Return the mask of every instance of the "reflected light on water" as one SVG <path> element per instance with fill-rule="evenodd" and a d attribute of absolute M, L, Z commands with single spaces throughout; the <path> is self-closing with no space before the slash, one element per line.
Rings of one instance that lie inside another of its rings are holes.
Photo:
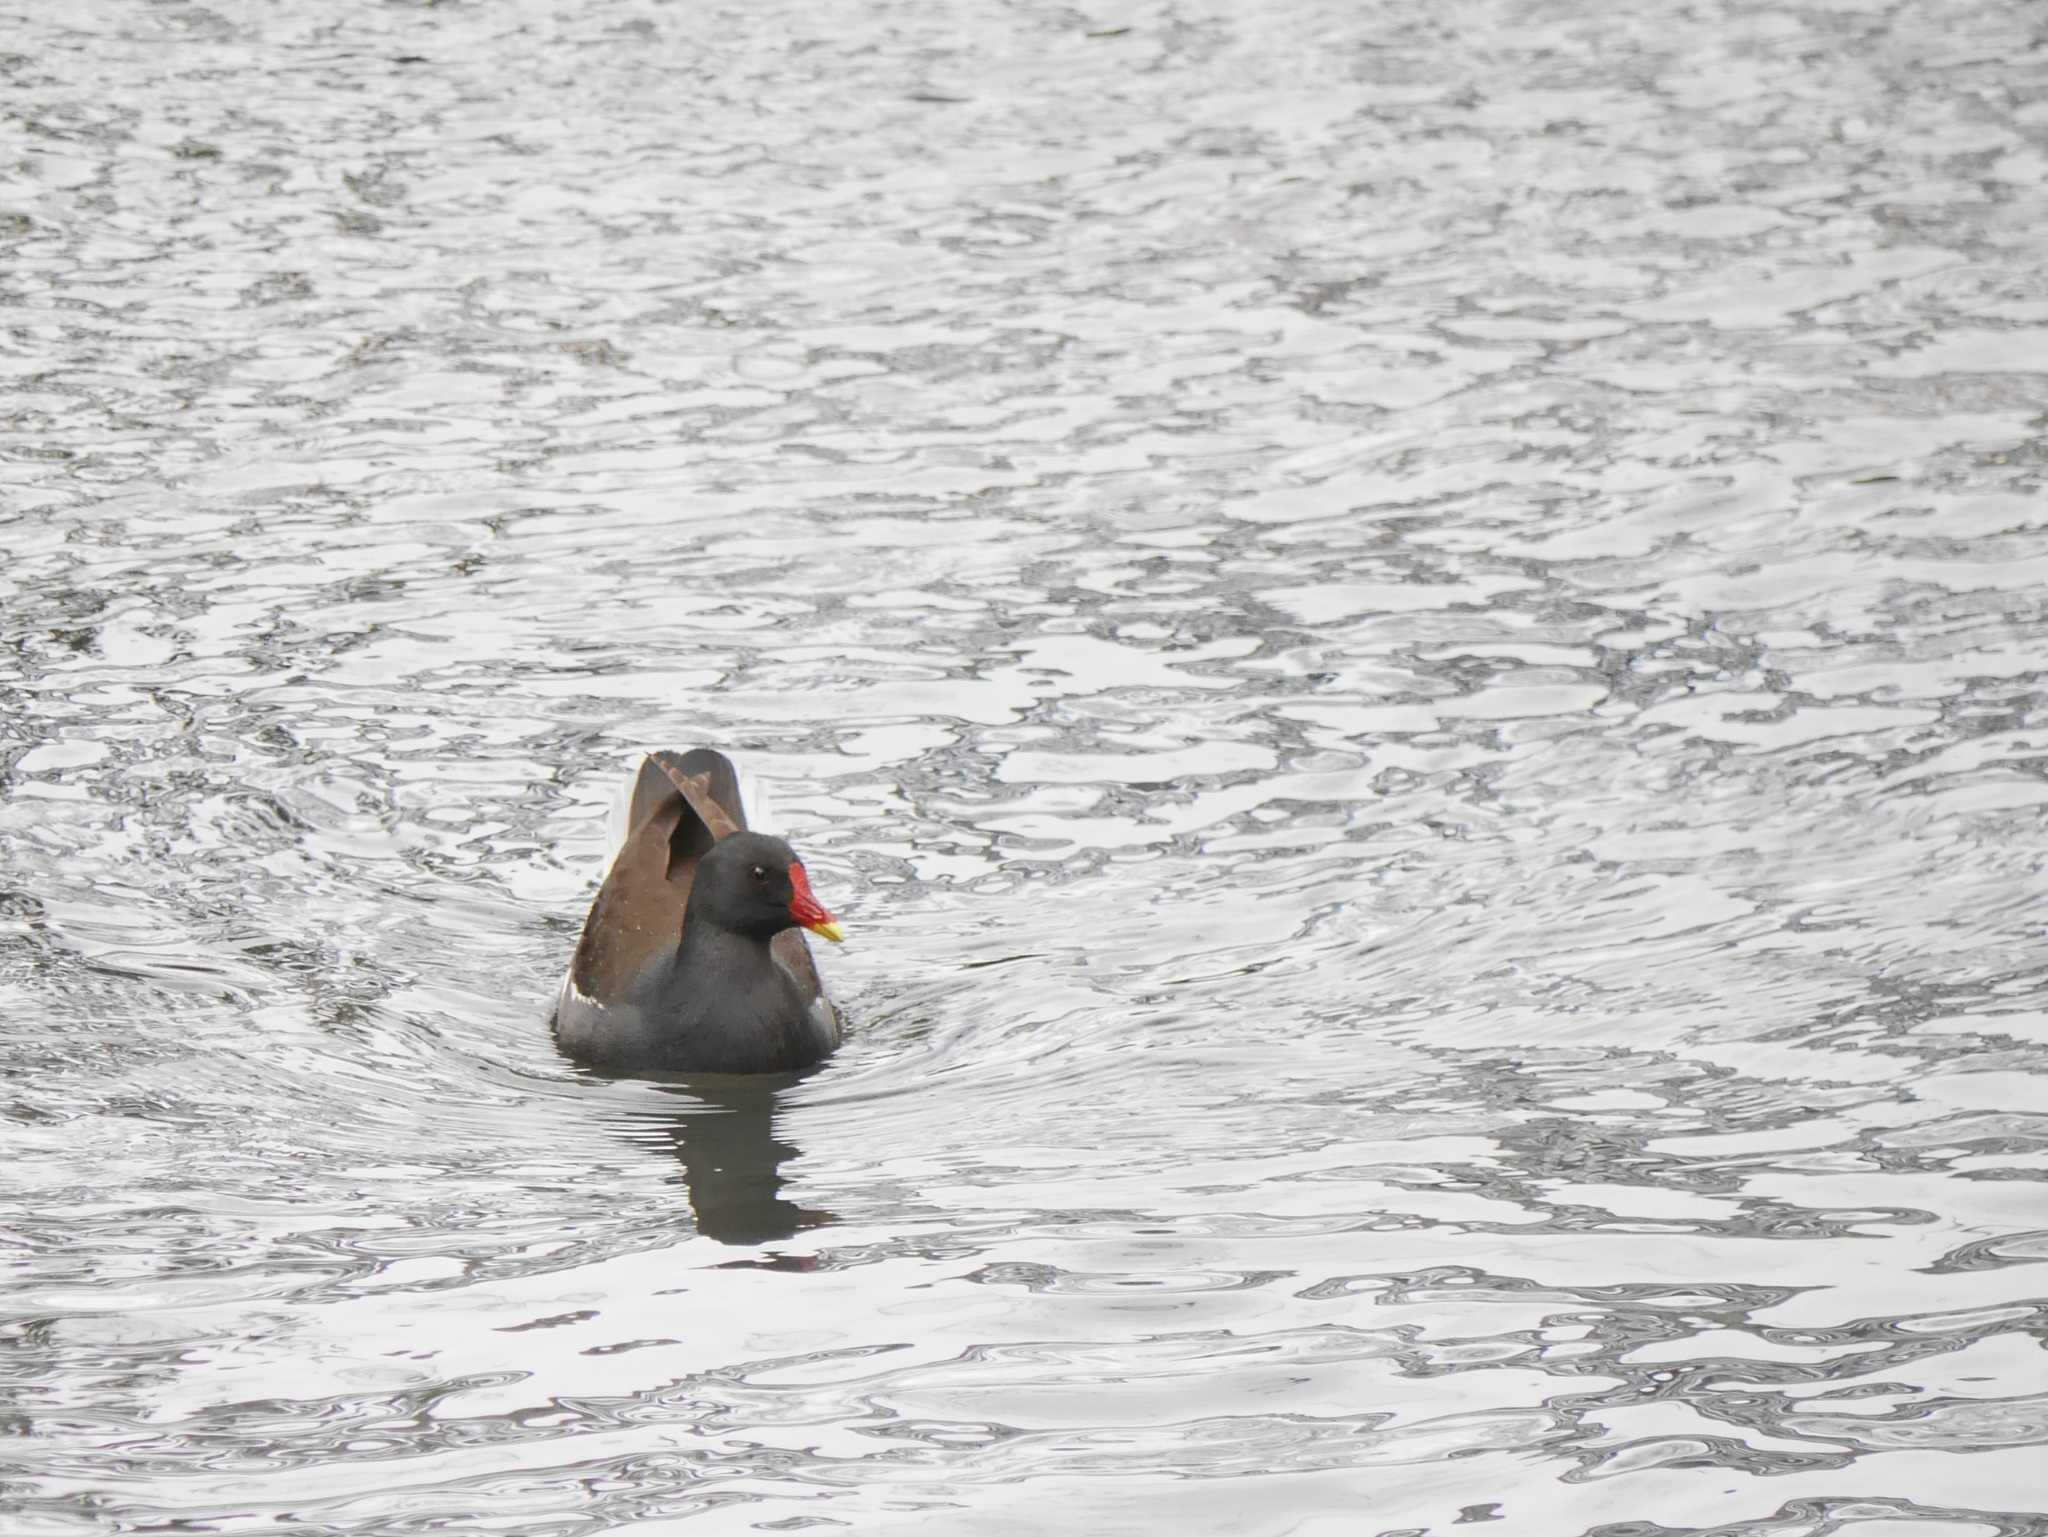
<path fill-rule="evenodd" d="M 1076 1532 L 1801 1537 L 2040 1533 L 2048 1423 L 2042 648 L 2048 613 L 2041 404 L 2048 310 L 2038 15 L 2008 0 L 1833 6 L 1243 3 L 692 8 L 639 0 L 309 7 L 84 0 L 15 16 L 0 52 L 14 137 L 0 196 L 0 996 L 9 1006 L 0 1527 L 11 1537 L 175 1530 L 305 1537 L 699 1531 Z M 843 1051 L 800 1082 L 603 1080 L 552 1050 L 546 1010 L 605 862 L 607 809 L 644 748 L 709 744 L 742 762 L 756 823 L 792 838 L 851 939 L 819 961 L 852 1026 Z"/>

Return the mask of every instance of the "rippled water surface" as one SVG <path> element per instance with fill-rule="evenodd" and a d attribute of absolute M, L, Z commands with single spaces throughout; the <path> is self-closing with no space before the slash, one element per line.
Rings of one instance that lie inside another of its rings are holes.
<path fill-rule="evenodd" d="M 97 1533 L 1118 1532 L 1926 1537 L 2048 1531 L 2048 957 L 2042 941 L 2048 607 L 2048 30 L 2019 0 L 1005 3 L 70 3 L 16 7 L 0 30 L 0 991 L 7 1013 L 0 1527 L 11 1537 Z M 854 1032 L 838 1058 L 799 1083 L 658 1084 L 582 1077 L 552 1051 L 544 1013 L 604 864 L 613 797 L 645 746 L 726 746 L 852 936 L 822 961 Z"/>

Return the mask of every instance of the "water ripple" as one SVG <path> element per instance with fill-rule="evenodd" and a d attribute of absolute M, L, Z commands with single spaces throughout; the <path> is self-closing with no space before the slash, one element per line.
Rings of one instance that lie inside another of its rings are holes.
<path fill-rule="evenodd" d="M 0 1502 L 8 1532 L 578 1533 L 862 1526 L 901 1534 L 1082 1529 L 1396 1534 L 2039 1534 L 2047 1033 L 2038 915 L 2048 572 L 2040 402 L 2048 308 L 2036 17 L 2016 3 L 1652 7 L 1588 22 L 1567 5 L 1154 2 L 1085 14 L 978 0 L 962 9 L 389 4 L 336 16 L 243 3 L 79 4 L 23 13 L 0 54 L 17 151 L 0 192 L 0 999 L 11 1007 L 0 1339 L 10 1371 Z M 544 1007 L 602 866 L 616 786 L 642 748 L 707 741 L 741 758 L 758 820 L 792 836 L 855 942 L 823 960 L 854 1031 L 820 1073 L 756 1086 L 603 1081 L 551 1051 Z"/>

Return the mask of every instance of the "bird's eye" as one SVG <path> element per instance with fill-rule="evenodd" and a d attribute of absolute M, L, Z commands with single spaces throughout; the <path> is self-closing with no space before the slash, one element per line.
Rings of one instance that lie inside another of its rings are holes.
<path fill-rule="evenodd" d="M 764 867 L 757 865 L 751 869 L 751 878 L 757 882 L 764 882 L 767 878 L 767 873 Z"/>

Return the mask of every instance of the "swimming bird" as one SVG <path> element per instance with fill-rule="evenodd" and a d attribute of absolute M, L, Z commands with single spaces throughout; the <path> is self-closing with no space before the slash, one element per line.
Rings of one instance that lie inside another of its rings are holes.
<path fill-rule="evenodd" d="M 735 770 L 723 753 L 702 748 L 685 753 L 657 750 L 642 762 L 629 804 L 627 835 L 590 910 L 577 950 L 558 994 L 553 1023 L 558 1047 L 583 1064 L 615 1072 L 768 1073 L 809 1067 L 838 1047 L 841 1030 L 800 930 L 840 942 L 840 926 L 813 895 L 803 865 L 785 841 L 747 829 Z"/>

